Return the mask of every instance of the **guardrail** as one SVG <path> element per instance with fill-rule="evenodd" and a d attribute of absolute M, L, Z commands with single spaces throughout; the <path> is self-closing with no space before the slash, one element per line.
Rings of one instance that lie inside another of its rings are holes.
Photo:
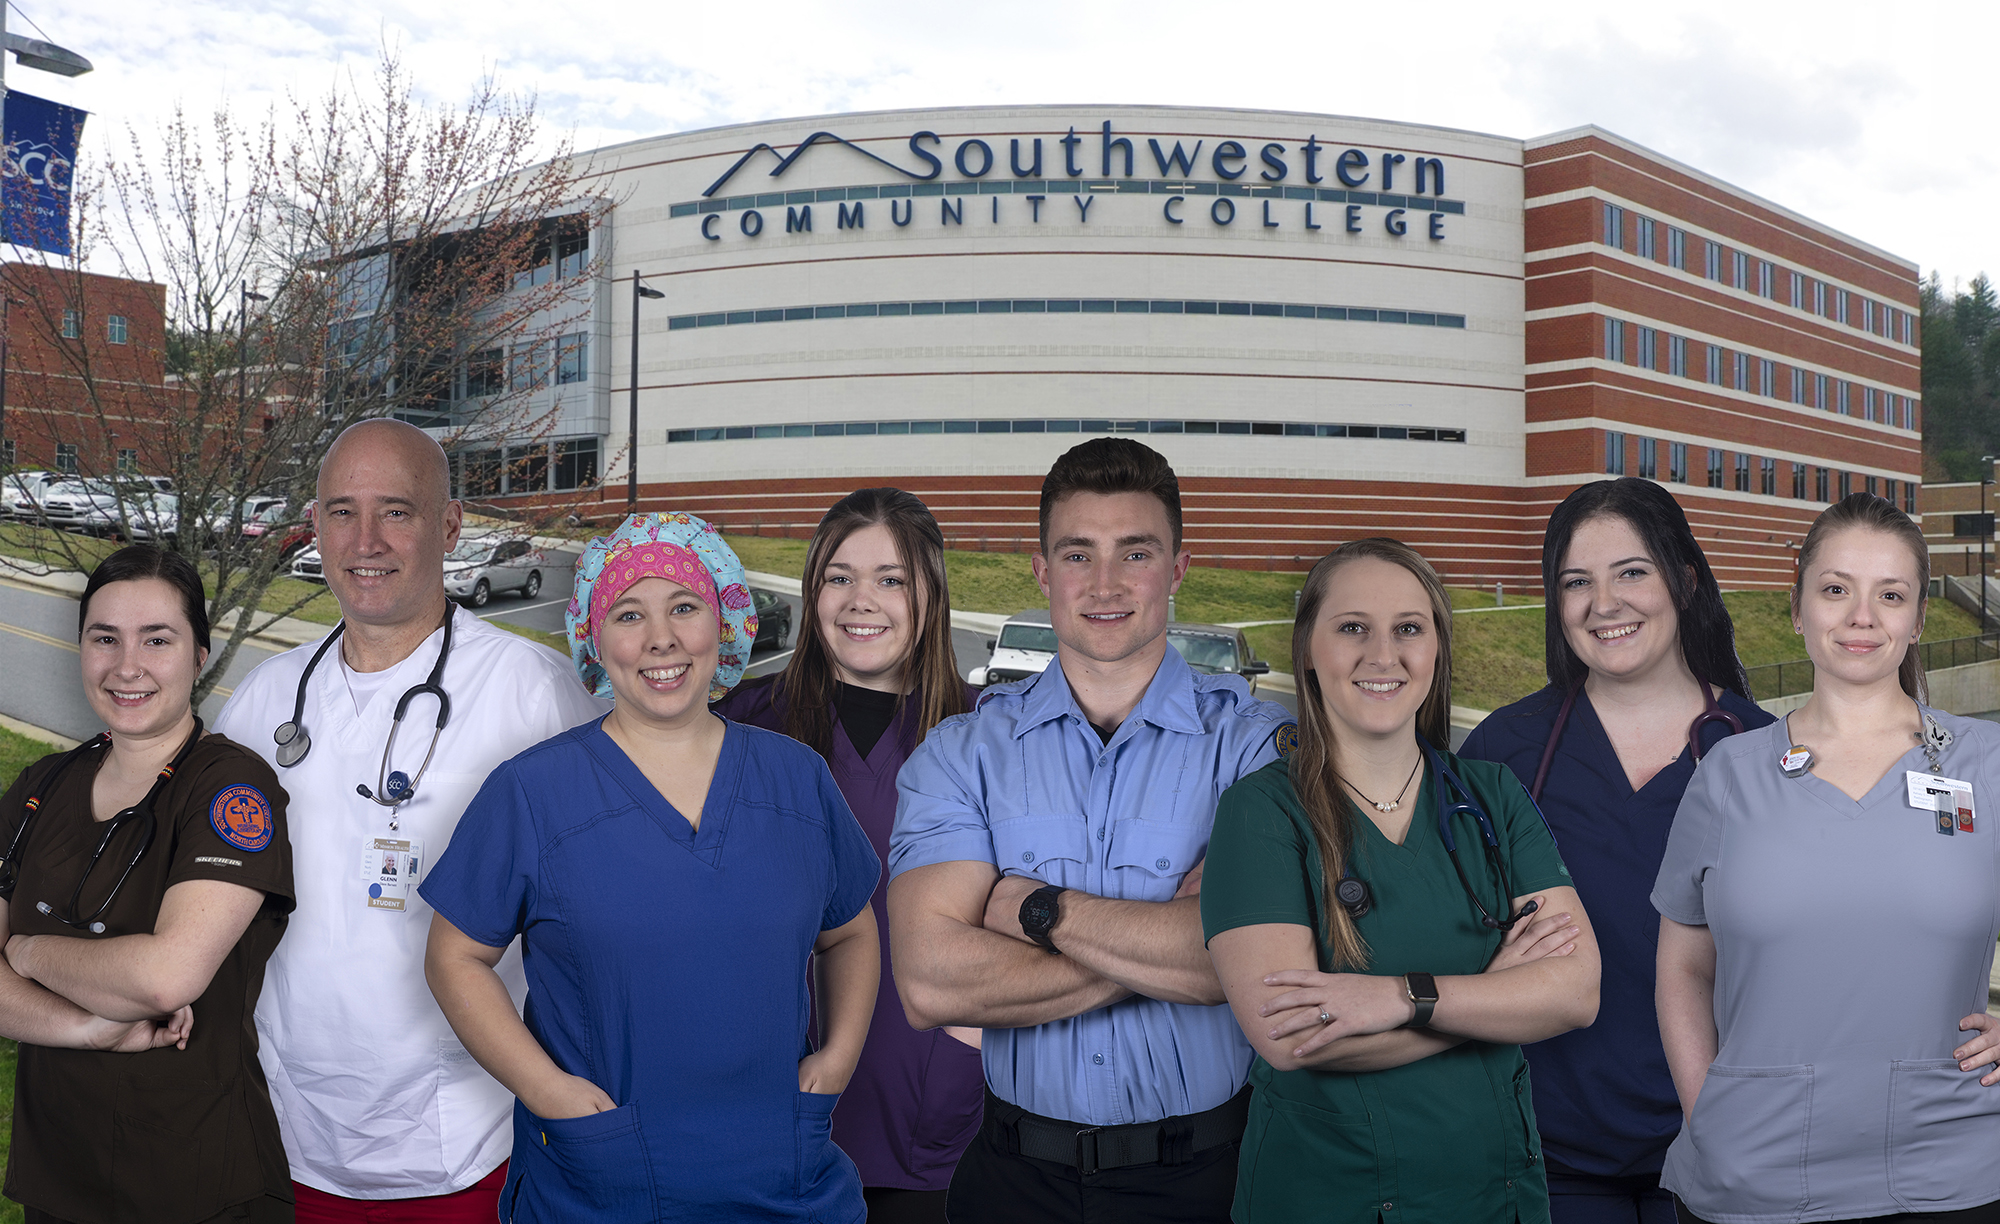
<path fill-rule="evenodd" d="M 1920 664 L 1926 672 L 2000 659 L 2000 632 L 1918 644 Z M 1814 671 L 1812 662 L 1802 659 L 1746 669 L 1753 699 L 1759 701 L 1811 692 Z"/>

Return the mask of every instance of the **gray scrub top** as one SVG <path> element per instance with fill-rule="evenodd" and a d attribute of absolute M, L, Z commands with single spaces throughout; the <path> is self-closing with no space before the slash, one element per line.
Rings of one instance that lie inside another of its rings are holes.
<path fill-rule="evenodd" d="M 1689 1121 L 1669 1149 L 1661 1181 L 1699 1217 L 1722 1224 L 1839 1220 L 1907 1212 L 1950 1212 L 2000 1200 L 2000 1086 L 1985 1088 L 1951 1058 L 1961 1017 L 1985 1011 L 2000 910 L 2000 725 L 1929 711 L 1956 739 L 1940 755 L 1940 774 L 1973 783 L 1975 831 L 1941 835 L 1934 812 L 1909 806 L 1905 771 L 1930 772 L 1922 750 L 1913 746 L 1858 803 L 1811 773 L 1787 779 L 1777 763 L 1788 745 L 1783 721 L 1725 739 L 1703 759 L 1681 802 L 1652 898 L 1656 910 L 1678 923 L 1709 926 L 1717 950 L 1714 1004 L 1720 1046 Z"/>

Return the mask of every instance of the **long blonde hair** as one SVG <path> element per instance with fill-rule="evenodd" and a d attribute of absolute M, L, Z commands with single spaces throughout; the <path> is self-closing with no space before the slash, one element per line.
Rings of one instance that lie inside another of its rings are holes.
<path fill-rule="evenodd" d="M 1288 763 L 1294 790 L 1311 823 L 1319 851 L 1325 892 L 1321 900 L 1325 940 L 1331 947 L 1334 968 L 1364 969 L 1369 961 L 1369 949 L 1335 891 L 1346 872 L 1359 814 L 1345 796 L 1335 763 L 1335 734 L 1324 706 L 1322 688 L 1311 661 L 1311 641 L 1336 571 L 1354 560 L 1373 559 L 1396 565 L 1416 576 L 1429 597 L 1438 647 L 1432 685 L 1416 717 L 1416 732 L 1439 749 L 1449 748 L 1451 611 L 1449 597 L 1435 571 L 1414 549 L 1390 537 L 1368 537 L 1339 546 L 1316 564 L 1305 582 L 1292 636 L 1292 664 L 1298 687 L 1299 742 Z"/>

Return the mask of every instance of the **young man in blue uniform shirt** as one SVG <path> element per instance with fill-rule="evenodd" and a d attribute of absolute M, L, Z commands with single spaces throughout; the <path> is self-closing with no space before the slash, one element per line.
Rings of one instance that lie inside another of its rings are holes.
<path fill-rule="evenodd" d="M 1041 1220 L 1217 1221 L 1229 1216 L 1252 1052 L 1226 1006 L 1203 942 L 1198 904 L 1200 869 L 1220 793 L 1277 757 L 1291 717 L 1281 706 L 1252 699 L 1240 677 L 1197 675 L 1167 643 L 1168 600 L 1187 572 L 1177 481 L 1163 457 L 1129 438 L 1102 438 L 1077 446 L 1056 462 L 1041 490 L 1041 547 L 1033 562 L 1060 646 L 1056 662 L 1036 678 L 988 692 L 975 712 L 939 723 L 901 771 L 888 903 L 897 984 L 912 1024 L 980 1026 L 988 1091 L 984 1122 L 952 1180 L 947 1210 L 955 1224 Z"/>

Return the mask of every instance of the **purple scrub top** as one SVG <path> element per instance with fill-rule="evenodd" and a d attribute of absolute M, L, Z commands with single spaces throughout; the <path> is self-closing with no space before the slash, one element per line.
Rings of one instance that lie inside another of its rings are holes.
<path fill-rule="evenodd" d="M 933 1191 L 948 1189 L 955 1164 L 981 1124 L 984 1081 L 979 1051 L 938 1030 L 913 1030 L 895 988 L 890 955 L 885 875 L 871 897 L 881 942 L 882 976 L 869 1033 L 855 1075 L 832 1112 L 832 1138 L 856 1163 L 864 1186 Z M 897 804 L 896 777 L 914 744 L 909 730 L 915 710 L 907 704 L 864 759 L 856 750 L 835 714 L 830 769 L 836 784 L 877 853 L 886 863 Z M 776 677 L 747 681 L 711 708 L 731 720 L 783 732 L 785 715 Z M 967 690 L 967 708 L 976 701 L 976 693 Z"/>

